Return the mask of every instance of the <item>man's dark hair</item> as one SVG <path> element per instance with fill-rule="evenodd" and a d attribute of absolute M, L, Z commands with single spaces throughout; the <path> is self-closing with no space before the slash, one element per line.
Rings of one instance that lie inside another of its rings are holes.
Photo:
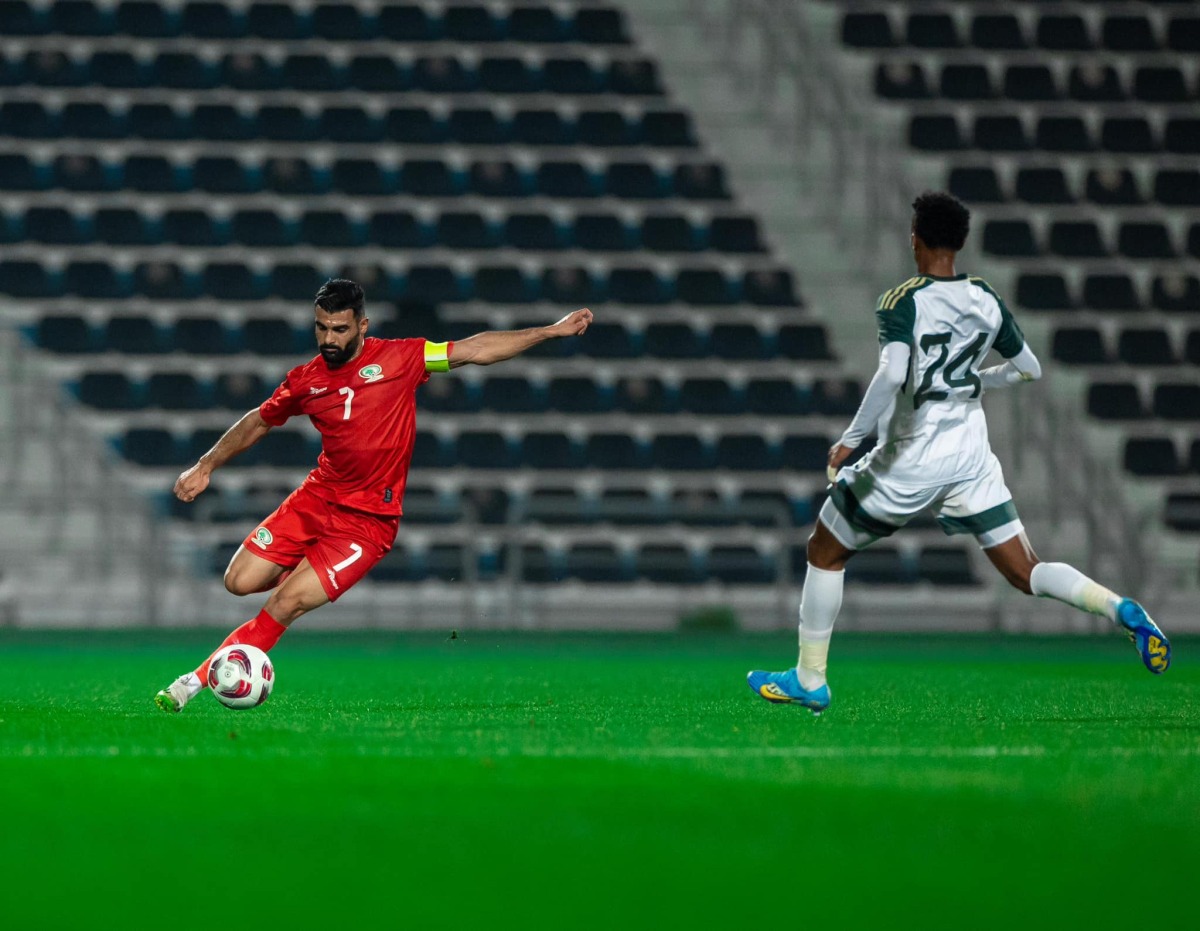
<path fill-rule="evenodd" d="M 964 245 L 970 228 L 970 210 L 954 196 L 944 192 L 924 191 L 912 204 L 913 210 L 912 231 L 931 249 L 948 249 L 958 252 Z"/>
<path fill-rule="evenodd" d="M 331 313 L 347 310 L 352 310 L 356 318 L 361 317 L 364 304 L 364 292 L 360 285 L 348 279 L 330 279 L 323 284 L 317 293 L 314 301 L 315 305 Z"/>

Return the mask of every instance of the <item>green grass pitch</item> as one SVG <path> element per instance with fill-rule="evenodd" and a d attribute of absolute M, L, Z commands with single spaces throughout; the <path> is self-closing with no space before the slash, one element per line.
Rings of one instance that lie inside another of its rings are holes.
<path fill-rule="evenodd" d="M 1095 640 L 838 636 L 831 654 L 834 707 L 822 717 L 760 701 L 744 685 L 748 667 L 780 668 L 792 658 L 792 634 L 770 636 L 348 635 L 292 632 L 275 651 L 277 691 L 261 709 L 232 713 L 204 694 L 179 716 L 156 711 L 151 696 L 216 642 L 218 632 L 59 634 L 0 631 L 0 924 L 9 928 L 372 928 L 837 929 L 1200 928 L 1200 727 L 1199 674 L 1188 658 L 1200 643 L 1177 642 L 1175 667 L 1163 678 L 1146 674 L 1129 644 L 1117 635 Z"/>

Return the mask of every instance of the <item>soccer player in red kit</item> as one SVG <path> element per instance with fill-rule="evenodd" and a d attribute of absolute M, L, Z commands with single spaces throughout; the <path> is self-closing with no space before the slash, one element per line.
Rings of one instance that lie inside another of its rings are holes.
<path fill-rule="evenodd" d="M 369 321 L 363 314 L 364 294 L 359 284 L 337 278 L 325 283 L 315 297 L 314 320 L 319 356 L 292 370 L 268 400 L 241 418 L 197 463 L 179 476 L 173 491 L 180 500 L 191 502 L 208 486 L 211 473 L 293 416 L 306 415 L 322 435 L 322 453 L 304 482 L 244 540 L 224 573 L 225 587 L 236 596 L 272 591 L 259 615 L 234 630 L 218 649 L 233 643 L 250 644 L 268 652 L 296 618 L 342 596 L 389 551 L 398 531 L 402 501 L 415 438 L 415 390 L 433 374 L 468 364 L 487 365 L 512 358 L 545 340 L 582 335 L 593 319 L 589 309 L 579 309 L 550 326 L 511 331 L 483 332 L 457 342 L 436 343 L 421 339 L 379 339 L 367 336 Z M 177 712 L 205 687 L 210 656 L 194 671 L 188 672 L 157 694 L 155 702 L 164 711 Z"/>

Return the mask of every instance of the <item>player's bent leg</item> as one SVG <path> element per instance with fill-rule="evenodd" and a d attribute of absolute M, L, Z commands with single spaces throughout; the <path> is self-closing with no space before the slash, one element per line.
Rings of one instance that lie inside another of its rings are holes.
<path fill-rule="evenodd" d="M 331 598 L 326 590 L 324 578 L 307 559 L 299 564 L 288 579 L 284 583 L 274 590 L 264 606 L 264 611 L 285 628 L 302 615 L 330 602 Z"/>
<path fill-rule="evenodd" d="M 989 559 L 1010 583 L 1025 593 L 1054 599 L 1086 612 L 1103 616 L 1124 629 L 1135 646 L 1145 667 L 1154 674 L 1161 674 L 1169 668 L 1171 661 L 1171 648 L 1169 640 L 1141 605 L 1132 599 L 1123 598 L 1066 563 L 1039 562 L 1024 532 L 1016 537 L 984 550 Z"/>
<path fill-rule="evenodd" d="M 1024 531 L 1001 543 L 983 549 L 989 560 L 1011 585 L 1026 594 L 1032 594 L 1031 585 L 1031 578 L 1034 568 L 1040 563 Z"/>
<path fill-rule="evenodd" d="M 289 568 L 266 559 L 250 551 L 243 544 L 235 553 L 225 571 L 224 582 L 226 588 L 230 593 L 241 596 L 268 591 L 278 586 L 289 577 L 293 570 Z"/>

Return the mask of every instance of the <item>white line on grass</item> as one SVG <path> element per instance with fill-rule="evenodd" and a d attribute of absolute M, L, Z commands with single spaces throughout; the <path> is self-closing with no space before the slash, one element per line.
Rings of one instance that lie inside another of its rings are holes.
<path fill-rule="evenodd" d="M 702 760 L 815 759 L 820 760 L 896 758 L 967 759 L 1059 757 L 1098 758 L 1191 757 L 1200 755 L 1199 746 L 1130 748 L 1126 747 L 1096 747 L 1051 750 L 1043 746 L 989 746 L 966 747 L 944 746 L 914 747 L 899 746 L 819 747 L 810 746 L 734 747 L 669 746 L 661 747 L 533 747 L 477 746 L 448 749 L 400 745 L 361 745 L 333 746 L 322 752 L 312 753 L 258 742 L 252 737 L 233 745 L 215 744 L 199 750 L 195 747 L 26 745 L 0 749 L 0 759 L 43 758 L 112 758 L 127 757 L 172 759 L 196 757 L 219 758 L 267 757 L 296 759 L 330 757 L 383 758 L 406 760 L 466 759 L 635 760 Z"/>

